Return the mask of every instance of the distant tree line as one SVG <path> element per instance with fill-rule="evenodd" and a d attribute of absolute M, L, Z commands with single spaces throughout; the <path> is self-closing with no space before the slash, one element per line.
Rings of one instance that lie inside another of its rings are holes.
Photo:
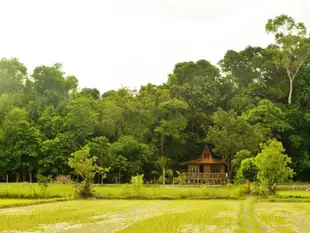
<path fill-rule="evenodd" d="M 253 46 L 249 46 L 240 51 L 228 50 L 216 66 L 205 60 L 177 63 L 168 78 L 167 82 L 161 85 L 148 84 L 137 90 L 123 88 L 102 93 L 94 88 L 85 88 L 79 91 L 77 78 L 73 76 L 66 76 L 60 64 L 36 67 L 30 75 L 25 66 L 16 58 L 4 59 L 0 60 L 0 181 L 35 181 L 37 175 L 66 175 L 73 174 L 73 170 L 68 164 L 72 154 L 85 150 L 95 158 L 96 167 L 103 169 L 110 168 L 106 177 L 106 182 L 129 182 L 132 176 L 143 173 L 146 180 L 158 179 L 161 171 L 154 173 L 162 156 L 169 159 L 170 168 L 178 171 L 180 162 L 198 158 L 206 145 L 226 163 L 230 177 L 236 177 L 242 160 L 256 156 L 260 151 L 260 145 L 274 139 L 282 143 L 286 154 L 291 158 L 296 180 L 310 181 L 310 88 L 309 37 L 303 23 L 295 22 L 293 18 L 282 15 L 268 21 L 266 31 L 274 34 L 275 42 L 265 48 Z M 95 180 L 101 182 L 100 172 L 96 172 Z M 243 163 L 249 167 L 252 164 L 248 161 Z"/>

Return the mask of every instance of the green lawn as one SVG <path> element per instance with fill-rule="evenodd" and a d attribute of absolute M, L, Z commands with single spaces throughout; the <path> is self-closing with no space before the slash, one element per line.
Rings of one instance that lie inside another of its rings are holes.
<path fill-rule="evenodd" d="M 310 203 L 285 203 L 255 202 L 253 198 L 239 201 L 229 200 L 110 200 L 81 200 L 62 202 L 43 204 L 31 206 L 0 209 L 0 232 L 18 231 L 53 232 L 100 232 L 143 233 L 147 232 L 156 233 L 170 233 L 179 232 L 183 233 L 202 232 L 279 232 L 283 233 L 296 232 L 310 232 Z"/>

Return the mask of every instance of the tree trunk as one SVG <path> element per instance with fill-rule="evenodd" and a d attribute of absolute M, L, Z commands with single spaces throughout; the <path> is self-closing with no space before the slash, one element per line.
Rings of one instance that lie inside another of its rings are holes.
<path fill-rule="evenodd" d="M 20 175 L 19 173 L 16 173 L 16 181 L 18 184 Z"/>
<path fill-rule="evenodd" d="M 104 177 L 102 173 L 101 178 L 101 184 L 103 184 L 103 181 Z"/>
<path fill-rule="evenodd" d="M 293 79 L 290 79 L 290 86 L 288 98 L 288 104 L 291 104 L 292 100 L 293 88 Z"/>
<path fill-rule="evenodd" d="M 32 173 L 33 172 L 29 171 L 29 182 L 32 183 Z"/>
<path fill-rule="evenodd" d="M 9 178 L 8 174 L 6 174 L 6 183 L 8 183 L 8 180 Z"/>
<path fill-rule="evenodd" d="M 165 186 L 165 168 L 163 168 L 163 186 Z"/>
<path fill-rule="evenodd" d="M 233 167 L 232 163 L 225 163 L 227 167 L 227 172 L 229 180 L 229 184 L 231 180 L 232 180 L 233 176 Z"/>
<path fill-rule="evenodd" d="M 251 183 L 250 180 L 247 180 L 248 187 L 248 191 L 250 194 L 250 187 Z"/>
<path fill-rule="evenodd" d="M 162 132 L 161 137 L 161 155 L 163 158 L 164 154 L 164 135 Z"/>

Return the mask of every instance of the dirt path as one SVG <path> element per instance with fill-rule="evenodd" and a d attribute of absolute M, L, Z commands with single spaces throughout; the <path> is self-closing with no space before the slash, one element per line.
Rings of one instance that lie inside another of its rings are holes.
<path fill-rule="evenodd" d="M 238 232 L 250 233 L 254 233 L 263 232 L 265 231 L 261 231 L 260 227 L 259 227 L 254 214 L 254 209 L 253 207 L 255 198 L 254 197 L 250 197 L 241 203 L 241 209 L 239 214 L 240 214 L 239 218 L 241 222 L 240 226 L 240 230 Z"/>

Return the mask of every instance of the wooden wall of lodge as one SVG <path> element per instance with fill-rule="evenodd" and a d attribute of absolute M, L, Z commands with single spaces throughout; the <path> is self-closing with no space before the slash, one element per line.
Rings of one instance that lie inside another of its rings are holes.
<path fill-rule="evenodd" d="M 184 175 L 186 175 L 186 179 L 185 183 L 190 184 L 198 184 L 217 185 L 225 185 L 230 182 L 228 177 L 226 176 L 225 169 L 225 165 L 223 164 L 189 164 L 188 167 L 188 172 Z M 220 173 L 212 173 L 211 170 L 211 166 L 212 166 L 215 165 L 220 166 Z M 200 172 L 200 166 L 203 165 L 203 173 Z M 178 182 L 174 178 L 173 183 L 175 184 Z M 220 175 L 218 176 L 213 176 L 215 175 Z"/>
<path fill-rule="evenodd" d="M 188 173 L 200 173 L 200 165 L 203 165 L 204 166 L 203 173 L 207 174 L 210 173 L 211 173 L 211 166 L 216 165 L 220 166 L 220 172 L 221 174 L 225 174 L 225 165 L 221 164 L 189 164 L 188 167 Z"/>

